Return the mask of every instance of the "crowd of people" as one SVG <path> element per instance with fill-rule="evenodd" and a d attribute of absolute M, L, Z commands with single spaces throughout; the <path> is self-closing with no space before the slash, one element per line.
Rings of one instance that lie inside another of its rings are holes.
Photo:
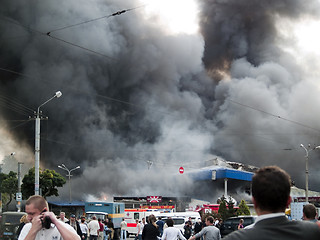
<path fill-rule="evenodd" d="M 285 210 L 291 202 L 290 192 L 291 182 L 290 176 L 281 168 L 274 166 L 270 166 L 259 169 L 254 175 L 252 179 L 252 198 L 256 212 L 258 216 L 254 223 L 245 227 L 242 219 L 240 219 L 237 230 L 227 235 L 224 239 L 229 240 L 252 240 L 256 239 L 263 240 L 281 240 L 285 239 L 296 240 L 316 240 L 320 239 L 320 223 L 317 219 L 317 212 L 314 204 L 306 204 L 303 209 L 303 221 L 293 221 L 288 219 L 285 214 Z M 40 240 L 44 239 L 69 240 L 113 240 L 114 234 L 114 230 L 113 223 L 109 220 L 104 221 L 93 216 L 88 224 L 83 217 L 79 222 L 72 213 L 69 220 L 65 217 L 65 213 L 61 212 L 59 216 L 55 216 L 53 212 L 48 211 L 48 205 L 46 201 L 43 197 L 35 195 L 29 198 L 26 203 L 26 210 L 27 216 L 21 219 L 21 225 L 19 228 L 19 236 L 18 240 Z M 140 221 L 136 218 L 136 232 L 135 240 L 221 240 L 220 232 L 221 220 L 215 219 L 211 216 L 207 216 L 203 222 L 199 221 L 193 223 L 190 218 L 185 223 L 183 232 L 174 227 L 174 220 L 169 218 L 164 222 L 159 216 L 158 221 L 154 215 L 149 215 L 147 224 L 144 218 Z M 121 229 L 120 240 L 126 240 L 127 231 L 126 233 L 127 224 L 124 218 L 120 225 Z"/>
<path fill-rule="evenodd" d="M 64 212 L 60 212 L 59 216 L 56 216 L 53 212 L 49 212 L 48 203 L 42 196 L 34 195 L 29 198 L 26 202 L 26 215 L 23 216 L 20 221 L 20 225 L 17 231 L 18 240 L 45 240 L 49 239 L 62 240 L 112 240 L 114 236 L 114 224 L 108 219 L 104 221 L 93 216 L 90 222 L 88 224 L 84 216 L 77 220 L 76 217 L 73 213 L 70 215 L 70 219 L 67 219 Z"/>
<path fill-rule="evenodd" d="M 316 207 L 312 204 L 306 204 L 303 209 L 303 221 L 295 221 L 289 220 L 284 212 L 291 202 L 290 192 L 291 184 L 290 176 L 282 169 L 276 166 L 270 166 L 259 169 L 254 175 L 252 179 L 252 198 L 256 212 L 258 216 L 254 223 L 245 227 L 243 219 L 240 219 L 237 230 L 225 236 L 225 240 L 253 240 L 257 239 L 262 240 L 281 240 L 285 239 L 296 240 L 316 240 L 320 239 L 320 223 L 317 219 Z M 167 219 L 162 236 L 156 224 L 152 223 L 145 233 L 142 230 L 142 240 L 157 240 L 157 236 L 161 236 L 161 240 L 175 240 L 179 239 L 184 240 L 201 240 L 221 240 L 220 232 L 221 220 L 208 216 L 204 222 L 198 222 L 193 225 L 190 218 L 185 224 L 183 235 L 173 227 L 173 220 Z"/>

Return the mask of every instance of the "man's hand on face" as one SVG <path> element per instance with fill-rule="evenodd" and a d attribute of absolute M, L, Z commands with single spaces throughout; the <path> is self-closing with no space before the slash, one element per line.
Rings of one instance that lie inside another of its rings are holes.
<path fill-rule="evenodd" d="M 43 220 L 46 216 L 50 217 L 52 223 L 55 224 L 57 220 L 58 220 L 53 212 L 43 212 L 42 216 L 43 215 L 42 219 L 43 217 Z"/>
<path fill-rule="evenodd" d="M 31 230 L 35 231 L 36 232 L 40 231 L 42 227 L 42 220 L 41 222 L 42 215 L 38 215 L 38 216 L 33 217 L 32 222 L 31 221 L 32 225 Z"/>

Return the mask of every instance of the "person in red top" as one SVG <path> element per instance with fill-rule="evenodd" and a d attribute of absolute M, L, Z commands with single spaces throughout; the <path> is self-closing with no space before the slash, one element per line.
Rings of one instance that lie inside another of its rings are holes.
<path fill-rule="evenodd" d="M 98 240 L 103 240 L 104 238 L 104 225 L 99 217 L 98 221 L 99 225 L 98 238 Z"/>

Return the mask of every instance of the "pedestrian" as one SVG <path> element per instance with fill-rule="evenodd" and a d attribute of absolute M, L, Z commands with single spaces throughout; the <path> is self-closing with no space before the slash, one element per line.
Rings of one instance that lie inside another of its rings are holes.
<path fill-rule="evenodd" d="M 142 232 L 144 227 L 146 224 L 145 218 L 142 218 L 142 222 L 140 223 L 141 227 L 141 232 Z"/>
<path fill-rule="evenodd" d="M 25 224 L 29 222 L 27 218 L 27 214 L 23 215 L 20 219 L 20 224 L 16 232 L 16 237 L 18 238 L 22 229 L 23 228 Z"/>
<path fill-rule="evenodd" d="M 92 220 L 90 221 L 88 225 L 89 233 L 89 239 L 92 240 L 96 240 L 98 239 L 98 235 L 100 227 L 100 226 L 96 218 L 96 216 L 92 216 Z"/>
<path fill-rule="evenodd" d="M 80 240 L 80 238 L 75 230 L 69 225 L 57 219 L 57 218 L 53 212 L 48 211 L 49 207 L 47 201 L 43 197 L 38 195 L 30 196 L 25 205 L 25 210 L 28 216 L 27 216 L 29 223 L 26 223 L 22 229 L 20 234 L 18 240 L 32 239 L 41 240 L 53 239 L 74 240 Z M 47 222 L 46 226 L 42 225 Z"/>
<path fill-rule="evenodd" d="M 189 221 L 186 221 L 184 227 L 184 236 L 187 240 L 188 239 L 191 237 L 192 233 L 192 228 Z"/>
<path fill-rule="evenodd" d="M 307 221 L 316 222 L 317 222 L 317 212 L 315 206 L 312 204 L 306 204 L 305 206 L 304 204 L 303 211 L 303 220 Z"/>
<path fill-rule="evenodd" d="M 161 240 L 175 240 L 179 239 L 182 240 L 186 240 L 186 239 L 181 232 L 181 231 L 173 226 L 174 225 L 174 221 L 172 219 L 168 219 L 167 218 L 166 223 L 168 227 L 165 230 L 164 228 L 163 234 Z"/>
<path fill-rule="evenodd" d="M 199 220 L 195 223 L 194 230 L 195 234 L 199 233 L 202 229 L 202 224 L 201 219 L 197 219 Z M 196 240 L 200 240 L 200 238 L 196 238 Z"/>
<path fill-rule="evenodd" d="M 189 240 L 193 240 L 200 237 L 204 236 L 204 240 L 219 240 L 221 239 L 220 230 L 216 227 L 214 225 L 214 220 L 212 216 L 208 216 L 205 220 L 206 226 L 201 231 L 190 238 L 189 239 Z"/>
<path fill-rule="evenodd" d="M 108 220 L 107 218 L 104 222 L 104 238 L 102 239 L 107 240 L 108 240 L 109 236 L 109 235 L 111 232 L 111 231 L 108 227 Z"/>
<path fill-rule="evenodd" d="M 88 226 L 86 222 L 85 223 L 85 219 L 83 216 L 81 219 L 80 225 L 79 223 L 82 234 L 82 238 L 83 240 L 87 240 L 89 229 L 88 231 Z"/>
<path fill-rule="evenodd" d="M 243 222 L 244 224 L 244 220 L 242 218 L 241 220 L 240 218 L 239 223 L 237 227 L 238 231 L 239 230 L 244 228 Z"/>
<path fill-rule="evenodd" d="M 120 240 L 126 240 L 126 234 L 127 236 L 126 232 L 127 228 L 127 223 L 123 217 L 121 224 L 120 222 L 120 226 L 121 230 Z"/>
<path fill-rule="evenodd" d="M 139 224 L 139 219 L 136 219 L 136 229 L 137 233 L 135 237 L 135 240 L 142 240 L 142 230 L 140 222 Z"/>
<path fill-rule="evenodd" d="M 107 226 L 111 232 L 110 232 L 109 236 L 109 240 L 113 240 L 114 236 L 114 225 L 111 219 L 107 219 Z"/>
<path fill-rule="evenodd" d="M 60 220 L 65 223 L 68 221 L 69 221 L 65 216 L 65 212 L 60 212 L 59 217 Z"/>
<path fill-rule="evenodd" d="M 73 214 L 70 215 L 70 220 L 66 222 L 68 224 L 74 228 L 79 236 L 82 237 L 82 233 L 79 223 L 75 218 L 75 215 Z"/>
<path fill-rule="evenodd" d="M 223 223 L 223 220 L 221 219 L 219 219 L 219 221 L 217 225 L 215 226 L 219 229 L 220 229 Z"/>
<path fill-rule="evenodd" d="M 101 219 L 99 217 L 98 219 L 99 227 L 98 236 L 98 240 L 103 240 L 104 238 L 104 233 L 105 235 L 104 230 L 104 224 L 103 224 Z"/>
<path fill-rule="evenodd" d="M 163 222 L 161 217 L 159 215 L 158 220 L 157 222 L 156 220 L 156 224 L 158 225 L 159 234 L 161 234 L 159 236 L 161 237 L 163 232 L 164 226 L 164 222 Z"/>
<path fill-rule="evenodd" d="M 224 240 L 253 240 L 257 239 L 262 240 L 281 240 L 320 240 L 320 227 L 315 223 L 307 221 L 290 221 L 285 215 L 285 210 L 291 201 L 290 193 L 291 181 L 290 176 L 282 169 L 276 166 L 268 166 L 260 169 L 255 173 L 252 179 L 252 198 L 255 210 L 258 216 L 253 226 L 250 228 L 239 231 L 235 231 L 226 236 Z"/>
<path fill-rule="evenodd" d="M 158 226 L 156 223 L 156 217 L 152 214 L 148 217 L 149 223 L 144 226 L 142 233 L 142 240 L 158 240 L 159 233 Z"/>

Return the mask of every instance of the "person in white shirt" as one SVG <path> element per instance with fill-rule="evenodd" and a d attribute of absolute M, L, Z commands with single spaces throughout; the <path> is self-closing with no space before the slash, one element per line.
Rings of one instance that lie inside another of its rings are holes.
<path fill-rule="evenodd" d="M 93 216 L 91 221 L 89 222 L 88 227 L 90 236 L 89 239 L 92 240 L 97 240 L 99 232 L 100 227 L 98 222 L 96 218 L 96 216 Z"/>
<path fill-rule="evenodd" d="M 65 222 L 65 223 L 69 221 L 65 216 L 65 212 L 60 212 L 60 215 L 59 216 L 61 221 Z"/>
<path fill-rule="evenodd" d="M 136 219 L 136 225 L 137 223 L 136 227 L 137 233 L 135 239 L 136 240 L 142 240 L 142 232 L 141 223 L 139 223 L 139 219 Z"/>
<path fill-rule="evenodd" d="M 48 203 L 43 197 L 38 195 L 34 195 L 29 198 L 26 202 L 26 209 L 27 217 L 29 221 L 23 228 L 19 236 L 18 240 L 46 240 L 51 239 L 62 240 L 80 240 L 80 238 L 75 230 L 69 225 L 57 219 L 54 213 L 48 211 Z M 49 220 L 52 222 L 48 226 L 44 226 L 43 223 Z"/>
<path fill-rule="evenodd" d="M 82 232 L 82 238 L 83 240 L 87 240 L 88 232 L 89 232 L 87 223 L 85 222 L 85 218 L 81 218 L 80 227 L 80 228 Z"/>
<path fill-rule="evenodd" d="M 127 228 L 127 223 L 123 218 L 123 220 L 120 224 L 121 231 L 120 240 L 126 240 L 126 234 L 127 236 L 126 232 Z"/>
<path fill-rule="evenodd" d="M 178 238 L 178 237 L 182 240 L 186 240 L 186 239 L 178 228 L 173 227 L 174 223 L 175 222 L 171 219 L 167 219 L 166 222 L 166 223 L 168 227 L 164 229 L 161 239 L 162 240 L 177 240 Z"/>

